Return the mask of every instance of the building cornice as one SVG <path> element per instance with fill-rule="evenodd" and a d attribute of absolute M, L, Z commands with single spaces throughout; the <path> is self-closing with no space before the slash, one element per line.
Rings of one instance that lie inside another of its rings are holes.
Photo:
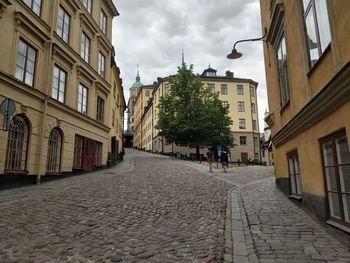
<path fill-rule="evenodd" d="M 306 105 L 280 130 L 272 137 L 272 141 L 275 147 L 277 148 L 319 122 L 345 103 L 350 100 L 350 63 L 349 63 L 341 69 L 327 85 Z"/>
<path fill-rule="evenodd" d="M 10 5 L 12 5 L 12 3 L 7 0 L 0 0 L 0 18 L 2 18 L 2 14 L 5 12 L 6 8 Z"/>

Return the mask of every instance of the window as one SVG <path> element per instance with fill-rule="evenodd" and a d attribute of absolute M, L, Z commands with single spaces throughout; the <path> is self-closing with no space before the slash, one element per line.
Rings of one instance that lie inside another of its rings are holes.
<path fill-rule="evenodd" d="M 211 93 L 215 93 L 215 84 L 208 84 L 208 91 Z"/>
<path fill-rule="evenodd" d="M 74 155 L 73 166 L 75 168 L 82 168 L 82 164 L 83 148 L 83 141 L 84 141 L 83 137 L 79 136 L 80 135 L 75 135 Z"/>
<path fill-rule="evenodd" d="M 237 95 L 244 95 L 243 85 L 237 85 Z"/>
<path fill-rule="evenodd" d="M 252 113 L 255 113 L 256 112 L 256 108 L 254 103 L 252 103 L 251 106 Z"/>
<path fill-rule="evenodd" d="M 104 114 L 104 101 L 101 97 L 97 96 L 96 116 L 96 120 L 100 122 L 103 122 Z"/>
<path fill-rule="evenodd" d="M 101 10 L 100 15 L 100 28 L 103 33 L 106 34 L 107 22 L 107 17 L 103 10 Z"/>
<path fill-rule="evenodd" d="M 300 172 L 298 156 L 297 152 L 291 152 L 293 153 L 289 153 L 287 157 L 288 159 L 289 178 L 290 182 L 290 194 L 299 196 L 302 195 L 301 179 Z"/>
<path fill-rule="evenodd" d="M 242 101 L 238 101 L 238 112 L 244 112 L 245 111 L 244 106 L 244 102 Z"/>
<path fill-rule="evenodd" d="M 92 10 L 92 0 L 83 0 L 84 7 L 88 10 L 87 11 L 91 14 Z"/>
<path fill-rule="evenodd" d="M 239 119 L 239 128 L 241 129 L 245 129 L 246 127 L 245 123 L 245 119 Z"/>
<path fill-rule="evenodd" d="M 82 33 L 81 46 L 81 56 L 85 61 L 89 63 L 90 49 L 90 40 L 84 32 Z"/>
<path fill-rule="evenodd" d="M 256 137 L 253 138 L 254 142 L 254 145 L 257 146 L 258 146 L 258 138 Z"/>
<path fill-rule="evenodd" d="M 171 88 L 171 84 L 167 83 L 165 85 L 165 94 L 169 92 Z"/>
<path fill-rule="evenodd" d="M 250 96 L 254 97 L 255 95 L 255 87 L 251 86 L 250 87 Z"/>
<path fill-rule="evenodd" d="M 252 121 L 253 129 L 255 132 L 257 129 L 257 121 L 255 120 Z"/>
<path fill-rule="evenodd" d="M 146 97 L 150 97 L 150 90 L 145 90 L 145 95 Z"/>
<path fill-rule="evenodd" d="M 79 88 L 78 103 L 78 111 L 83 114 L 87 114 L 87 93 L 88 91 L 86 87 L 81 84 L 79 84 Z"/>
<path fill-rule="evenodd" d="M 94 159 L 94 166 L 101 166 L 102 158 L 102 143 L 98 142 L 95 142 L 95 149 L 94 154 L 95 152 Z"/>
<path fill-rule="evenodd" d="M 326 185 L 329 207 L 329 214 L 331 218 L 341 223 L 350 224 L 350 155 L 347 137 L 344 130 L 331 136 L 321 140 L 324 173 L 326 178 Z"/>
<path fill-rule="evenodd" d="M 70 17 L 66 11 L 60 6 L 59 7 L 58 14 L 56 31 L 59 36 L 67 43 L 68 43 L 69 36 L 70 18 Z"/>
<path fill-rule="evenodd" d="M 229 106 L 228 101 L 222 101 L 222 105 L 224 108 L 228 108 Z"/>
<path fill-rule="evenodd" d="M 283 107 L 289 102 L 290 98 L 289 81 L 288 76 L 287 57 L 286 48 L 285 37 L 283 36 L 278 46 L 277 52 L 278 66 L 277 64 L 278 70 L 279 81 L 280 95 L 280 99 L 281 107 Z"/>
<path fill-rule="evenodd" d="M 105 76 L 105 57 L 100 51 L 99 53 L 98 68 L 98 72 L 100 76 L 104 78 Z"/>
<path fill-rule="evenodd" d="M 306 38 L 308 46 L 311 66 L 313 66 L 325 50 L 331 41 L 331 37 L 330 30 L 326 0 L 303 0 L 304 13 L 304 17 L 306 28 Z"/>
<path fill-rule="evenodd" d="M 36 54 L 36 50 L 31 46 L 20 38 L 17 53 L 16 69 L 15 76 L 18 79 L 22 81 L 30 86 L 33 86 L 35 67 Z"/>
<path fill-rule="evenodd" d="M 40 14 L 41 4 L 41 0 L 22 0 L 35 14 L 39 16 Z"/>
<path fill-rule="evenodd" d="M 223 95 L 227 95 L 228 93 L 227 88 L 227 84 L 221 84 L 221 94 Z"/>
<path fill-rule="evenodd" d="M 29 130 L 28 125 L 26 121 L 23 117 L 17 115 L 17 116 L 13 117 L 12 122 L 9 126 L 6 153 L 5 169 L 15 171 L 25 171 L 26 167 L 27 150 L 28 146 L 29 136 Z"/>
<path fill-rule="evenodd" d="M 247 143 L 246 136 L 240 136 L 240 145 L 246 145 Z"/>
<path fill-rule="evenodd" d="M 53 79 L 52 88 L 51 97 L 63 103 L 64 103 L 65 86 L 66 80 L 66 72 L 65 72 L 60 68 L 55 65 L 54 68 L 53 75 Z"/>
<path fill-rule="evenodd" d="M 51 130 L 48 140 L 48 147 L 47 158 L 46 171 L 50 173 L 59 173 L 60 171 L 61 156 L 62 136 L 60 131 L 56 128 L 55 128 Z"/>

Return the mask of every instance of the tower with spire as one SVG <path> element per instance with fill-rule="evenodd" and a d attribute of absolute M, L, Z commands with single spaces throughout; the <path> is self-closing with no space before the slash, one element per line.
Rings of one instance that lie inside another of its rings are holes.
<path fill-rule="evenodd" d="M 133 122 L 134 116 L 133 118 L 134 112 L 134 106 L 136 98 L 140 89 L 143 85 L 141 82 L 139 71 L 139 65 L 137 65 L 137 74 L 135 80 L 135 81 L 132 85 L 129 90 L 130 98 L 129 96 L 128 107 L 127 131 L 130 133 L 133 129 Z"/>

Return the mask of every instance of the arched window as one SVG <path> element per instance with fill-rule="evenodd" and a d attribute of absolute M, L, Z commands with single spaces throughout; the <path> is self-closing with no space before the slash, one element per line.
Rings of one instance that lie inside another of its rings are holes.
<path fill-rule="evenodd" d="M 12 171 L 26 171 L 26 166 L 27 152 L 28 146 L 29 132 L 28 125 L 26 121 L 23 117 L 17 115 L 17 116 L 13 117 L 11 124 L 9 125 L 8 134 L 7 146 L 6 153 L 5 170 Z"/>
<path fill-rule="evenodd" d="M 48 147 L 47 160 L 46 171 L 50 173 L 59 173 L 60 171 L 61 157 L 62 135 L 58 128 L 55 128 L 51 130 L 50 135 L 48 139 Z"/>

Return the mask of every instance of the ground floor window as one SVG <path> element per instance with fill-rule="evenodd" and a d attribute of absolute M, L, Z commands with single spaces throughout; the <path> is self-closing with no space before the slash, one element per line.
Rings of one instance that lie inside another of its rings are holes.
<path fill-rule="evenodd" d="M 84 138 L 82 136 L 76 135 L 75 138 L 74 155 L 73 167 L 76 168 L 82 168 L 82 158 L 83 142 Z"/>
<path fill-rule="evenodd" d="M 13 117 L 12 121 L 8 129 L 8 136 L 6 152 L 5 170 L 12 171 L 26 171 L 26 165 L 27 153 L 28 145 L 29 131 L 28 125 L 25 119 L 21 116 L 17 116 Z"/>
<path fill-rule="evenodd" d="M 58 128 L 54 128 L 50 133 L 48 141 L 48 147 L 47 160 L 46 171 L 50 173 L 59 173 L 60 171 L 61 157 L 62 139 L 62 135 Z"/>
<path fill-rule="evenodd" d="M 290 194 L 293 195 L 301 196 L 302 194 L 302 190 L 301 179 L 299 163 L 298 154 L 296 151 L 291 153 L 287 154 L 288 162 L 289 177 L 290 183 Z"/>
<path fill-rule="evenodd" d="M 350 156 L 348 140 L 344 130 L 320 140 L 323 159 L 323 164 L 329 208 L 329 214 L 330 218 L 350 226 Z"/>

